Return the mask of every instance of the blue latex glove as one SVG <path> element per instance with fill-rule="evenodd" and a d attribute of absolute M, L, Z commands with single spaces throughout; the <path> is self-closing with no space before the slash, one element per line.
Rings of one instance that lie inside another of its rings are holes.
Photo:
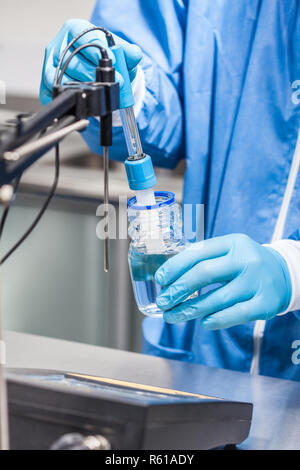
<path fill-rule="evenodd" d="M 284 311 L 289 305 L 292 290 L 290 277 L 287 265 L 283 257 L 277 252 L 271 248 L 262 246 L 243 234 L 234 234 L 215 238 L 193 244 L 177 255 L 171 258 L 160 267 L 156 273 L 156 281 L 164 287 L 157 299 L 157 304 L 164 312 L 165 322 L 174 323 L 199 318 L 202 326 L 208 329 L 222 329 L 260 319 L 267 320 Z M 195 298 L 182 303 L 183 300 L 202 287 L 221 282 L 221 286 Z"/>
<path fill-rule="evenodd" d="M 57 64 L 62 53 L 70 41 L 81 32 L 93 26 L 89 21 L 78 19 L 71 19 L 65 23 L 55 38 L 46 46 L 40 89 L 40 100 L 43 105 L 47 104 L 52 98 L 52 88 Z M 95 68 L 98 64 L 100 56 L 100 51 L 96 48 L 90 47 L 83 50 L 72 59 L 67 69 L 62 82 L 71 81 L 95 81 Z M 128 68 L 129 76 L 131 81 L 135 78 L 138 64 L 143 56 L 141 50 L 137 45 L 131 44 L 115 35 L 114 36 L 115 43 L 122 46 L 124 50 L 126 62 Z M 107 49 L 109 57 L 115 65 L 115 59 L 114 55 L 107 45 L 105 34 L 96 30 L 86 34 L 77 41 L 71 48 L 66 55 L 64 61 L 65 62 L 75 48 L 83 44 L 94 42 Z M 122 76 L 116 71 L 116 79 L 122 89 L 123 81 Z"/>

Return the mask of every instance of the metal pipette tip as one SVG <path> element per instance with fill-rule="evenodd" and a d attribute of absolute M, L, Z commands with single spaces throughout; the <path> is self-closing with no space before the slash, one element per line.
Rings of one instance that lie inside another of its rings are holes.
<path fill-rule="evenodd" d="M 109 192 L 108 188 L 109 180 L 109 154 L 108 147 L 103 147 L 104 167 L 104 207 L 105 205 L 104 217 L 105 221 L 104 230 L 105 235 L 104 240 L 104 271 L 107 272 L 109 271 L 109 232 L 108 228 L 109 220 L 109 213 L 108 209 L 109 197 Z"/>

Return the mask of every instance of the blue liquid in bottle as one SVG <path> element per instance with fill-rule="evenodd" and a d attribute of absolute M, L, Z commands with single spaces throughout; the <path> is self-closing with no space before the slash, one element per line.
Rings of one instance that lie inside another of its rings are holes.
<path fill-rule="evenodd" d="M 176 252 L 159 254 L 150 254 L 142 253 L 130 248 L 129 253 L 129 263 L 131 274 L 134 293 L 137 305 L 140 311 L 145 315 L 153 317 L 162 317 L 163 313 L 156 304 L 156 299 L 160 292 L 161 288 L 162 287 L 155 282 L 155 274 L 157 270 L 163 263 L 176 254 Z"/>

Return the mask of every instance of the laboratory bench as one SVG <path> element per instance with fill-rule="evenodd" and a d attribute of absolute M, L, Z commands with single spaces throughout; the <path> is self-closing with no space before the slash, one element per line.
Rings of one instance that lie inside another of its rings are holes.
<path fill-rule="evenodd" d="M 249 437 L 238 445 L 238 449 L 277 449 L 300 449 L 300 383 L 296 382 L 222 369 L 212 368 L 196 364 L 182 362 L 112 349 L 14 332 L 6 332 L 5 336 L 7 347 L 7 364 L 9 368 L 24 368 L 47 369 L 59 371 L 70 371 L 90 376 L 108 377 L 114 379 L 158 387 L 162 387 L 190 393 L 219 397 L 228 400 L 253 403 L 253 416 Z"/>

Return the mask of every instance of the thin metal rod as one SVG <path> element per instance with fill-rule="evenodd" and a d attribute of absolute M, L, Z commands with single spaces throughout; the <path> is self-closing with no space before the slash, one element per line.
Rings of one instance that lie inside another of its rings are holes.
<path fill-rule="evenodd" d="M 105 234 L 104 241 L 104 271 L 107 272 L 109 271 L 109 226 L 108 228 L 109 222 L 109 212 L 108 208 L 109 200 L 109 149 L 107 146 L 103 146 L 104 169 L 104 204 L 105 208 L 104 217 L 105 221 L 104 230 Z"/>
<path fill-rule="evenodd" d="M 40 138 L 34 142 L 30 142 L 21 146 L 17 149 L 12 151 L 8 151 L 4 153 L 4 159 L 12 161 L 16 161 L 21 158 L 25 158 L 38 151 L 60 141 L 69 134 L 74 131 L 79 131 L 85 129 L 89 124 L 89 120 L 83 119 L 64 128 L 45 136 Z"/>
<path fill-rule="evenodd" d="M 2 307 L 1 284 L 1 278 L 0 281 L 0 450 L 9 450 L 9 430 L 8 409 L 7 390 L 7 386 L 5 376 L 5 369 L 6 357 L 5 344 L 3 336 L 3 324 Z"/>

